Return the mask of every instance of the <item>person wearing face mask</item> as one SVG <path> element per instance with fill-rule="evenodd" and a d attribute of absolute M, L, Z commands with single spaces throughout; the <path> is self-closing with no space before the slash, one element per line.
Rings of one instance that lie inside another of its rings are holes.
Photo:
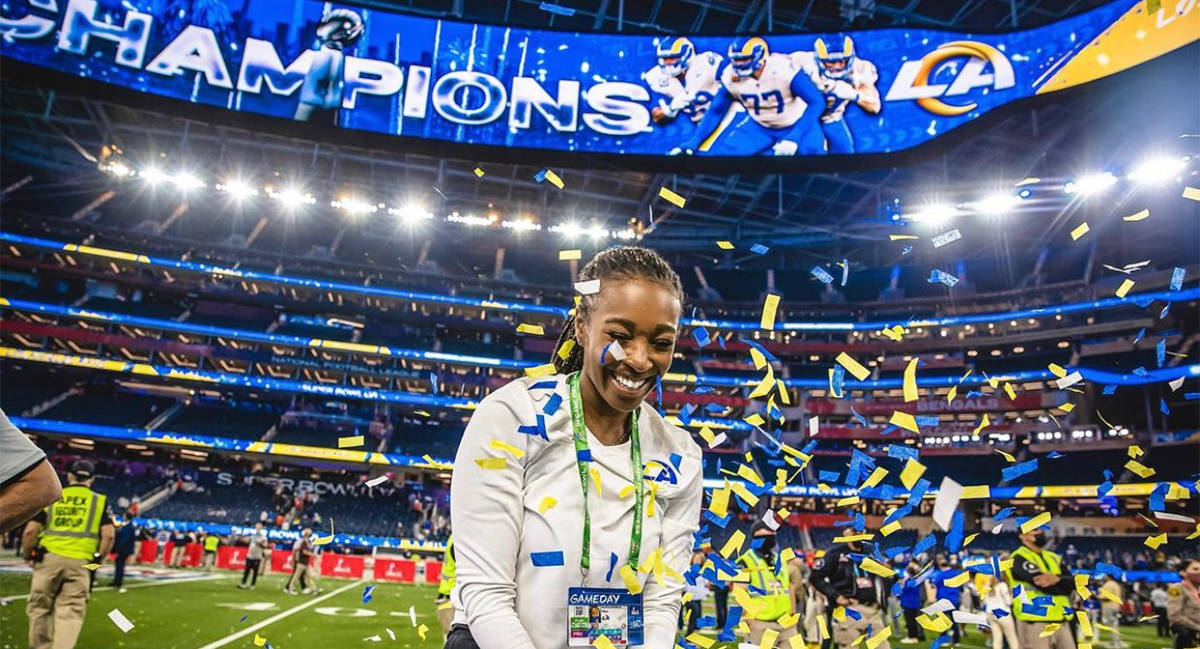
<path fill-rule="evenodd" d="M 881 603 L 881 587 L 870 573 L 863 571 L 851 555 L 867 553 L 871 551 L 860 541 L 847 541 L 833 546 L 825 555 L 815 563 L 810 578 L 812 585 L 827 598 L 830 611 L 840 606 L 852 609 L 860 615 L 858 619 L 847 613 L 840 622 L 834 617 L 831 636 L 836 647 L 845 649 L 869 630 L 878 631 L 886 625 L 883 618 Z M 843 531 L 843 536 L 852 537 L 858 533 L 851 527 Z M 890 643 L 885 638 L 876 649 L 890 649 Z"/>
<path fill-rule="evenodd" d="M 776 532 L 761 522 L 753 527 L 751 547 L 737 560 L 743 567 L 735 588 L 748 589 L 755 606 L 753 610 L 746 609 L 743 616 L 750 629 L 749 643 L 760 644 L 764 636 L 769 630 L 777 633 L 775 645 L 782 646 L 798 633 L 796 623 L 786 621 L 795 614 L 794 603 L 797 589 L 801 583 L 800 568 L 792 561 L 785 562 L 780 559 L 775 546 Z"/>
<path fill-rule="evenodd" d="M 668 423 L 646 400 L 672 364 L 684 297 L 680 279 L 661 256 L 645 247 L 621 246 L 602 251 L 580 270 L 576 285 L 582 295 L 562 334 L 554 360 L 554 372 L 514 380 L 483 399 L 473 413 L 457 452 L 451 495 L 457 583 L 450 596 L 456 616 L 445 646 L 449 649 L 555 649 L 592 645 L 601 634 L 616 646 L 673 647 L 683 590 L 701 510 L 702 482 L 701 449 L 688 433 Z"/>
<path fill-rule="evenodd" d="M 1200 559 L 1193 558 L 1184 562 L 1180 573 L 1183 578 L 1182 583 L 1172 584 L 1168 589 L 1168 602 L 1166 614 L 1171 630 L 1175 637 L 1175 649 L 1186 649 L 1200 645 Z"/>
<path fill-rule="evenodd" d="M 1073 615 L 1070 611 L 1070 596 L 1074 589 L 1074 580 L 1063 572 L 1061 556 L 1046 549 L 1048 538 L 1045 526 L 1020 533 L 1021 546 L 1012 553 L 1013 564 L 1006 577 L 1013 588 L 1013 616 L 1016 622 L 1018 640 L 1022 649 L 1075 649 L 1076 645 L 1069 622 Z M 1051 634 L 1043 634 L 1052 625 L 1056 626 Z"/>

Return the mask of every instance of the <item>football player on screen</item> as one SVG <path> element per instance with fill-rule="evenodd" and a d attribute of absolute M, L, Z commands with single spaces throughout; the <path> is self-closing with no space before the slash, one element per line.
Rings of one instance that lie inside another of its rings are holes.
<path fill-rule="evenodd" d="M 839 34 L 828 38 L 822 37 L 815 40 L 813 53 L 799 52 L 802 68 L 825 96 L 825 109 L 820 118 L 821 126 L 826 138 L 828 152 L 835 154 L 848 154 L 856 152 L 853 136 L 844 119 L 846 111 L 850 104 L 855 104 L 867 113 L 878 114 L 882 107 L 880 95 L 876 85 L 879 73 L 873 63 L 857 57 L 853 40 L 847 35 Z M 841 47 L 832 51 L 831 47 Z"/>
<path fill-rule="evenodd" d="M 651 91 L 659 95 L 658 105 L 652 109 L 651 116 L 655 124 L 663 125 L 672 121 L 681 113 L 688 116 L 694 122 L 700 121 L 720 86 L 717 76 L 723 57 L 715 52 L 696 53 L 693 43 L 684 36 L 663 40 L 657 49 L 657 65 L 643 74 L 643 78 Z"/>
<path fill-rule="evenodd" d="M 737 38 L 729 47 L 728 60 L 718 75 L 721 85 L 694 136 L 668 153 L 674 155 L 702 152 L 712 155 L 747 156 L 768 153 L 778 156 L 824 154 L 824 138 L 818 119 L 825 104 L 824 98 L 810 77 L 802 71 L 796 54 L 771 54 L 765 40 L 759 37 Z M 726 115 L 735 99 L 744 110 L 743 114 Z"/>

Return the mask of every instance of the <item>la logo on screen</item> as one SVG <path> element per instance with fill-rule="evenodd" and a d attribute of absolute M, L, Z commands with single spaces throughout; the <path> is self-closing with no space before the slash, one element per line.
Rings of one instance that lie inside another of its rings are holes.
<path fill-rule="evenodd" d="M 886 96 L 885 101 L 915 100 L 917 104 L 929 112 L 941 116 L 956 116 L 968 113 L 979 107 L 975 101 L 946 101 L 942 100 L 961 97 L 978 88 L 1007 89 L 1015 86 L 1015 75 L 1011 62 L 1002 52 L 990 45 L 974 41 L 954 41 L 942 45 L 915 61 L 908 61 L 903 64 Z M 945 68 L 954 75 L 950 83 L 931 83 L 943 64 L 955 66 Z"/>

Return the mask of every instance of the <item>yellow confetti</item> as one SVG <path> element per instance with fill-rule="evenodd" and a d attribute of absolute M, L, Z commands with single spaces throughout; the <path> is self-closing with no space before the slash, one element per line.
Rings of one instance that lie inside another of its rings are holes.
<path fill-rule="evenodd" d="M 620 574 L 623 579 L 627 589 L 630 593 L 635 595 L 642 592 L 642 587 L 638 580 L 636 572 L 630 565 L 626 564 L 621 567 Z"/>
<path fill-rule="evenodd" d="M 880 331 L 882 335 L 894 341 L 899 342 L 902 340 L 905 331 L 901 325 L 897 325 L 891 328 L 886 328 Z"/>
<path fill-rule="evenodd" d="M 768 294 L 765 299 L 760 324 L 760 328 L 768 330 L 773 330 L 774 328 L 776 313 L 780 300 L 780 295 Z"/>
<path fill-rule="evenodd" d="M 939 612 L 933 617 L 923 614 L 917 617 L 917 621 L 922 627 L 935 633 L 940 634 L 949 629 L 952 623 L 950 619 L 943 613 Z"/>
<path fill-rule="evenodd" d="M 1027 533 L 1044 525 L 1050 522 L 1052 517 L 1050 512 L 1043 512 L 1029 519 L 1019 526 L 1022 534 Z"/>
<path fill-rule="evenodd" d="M 338 448 L 355 448 L 364 446 L 365 442 L 365 436 L 359 435 L 360 436 L 338 437 Z"/>
<path fill-rule="evenodd" d="M 602 496 L 601 475 L 600 470 L 592 466 L 589 471 L 592 481 L 596 487 L 597 493 L 597 497 Z"/>
<path fill-rule="evenodd" d="M 901 523 L 898 521 L 894 521 L 880 528 L 881 534 L 886 537 L 897 531 L 901 529 Z"/>
<path fill-rule="evenodd" d="M 1088 600 L 1092 595 L 1091 591 L 1087 587 L 1089 580 L 1089 574 L 1075 574 L 1074 579 L 1076 591 L 1082 600 Z"/>
<path fill-rule="evenodd" d="M 965 485 L 963 489 L 961 497 L 964 499 L 971 499 L 988 498 L 990 495 L 990 487 L 987 485 Z"/>
<path fill-rule="evenodd" d="M 1144 544 L 1152 549 L 1157 549 L 1162 545 L 1167 544 L 1167 535 L 1164 533 L 1156 536 L 1149 536 L 1145 539 Z"/>
<path fill-rule="evenodd" d="M 952 403 L 955 398 L 956 398 L 957 394 L 957 386 L 952 386 L 949 390 L 946 396 L 948 403 Z"/>
<path fill-rule="evenodd" d="M 779 632 L 769 628 L 764 630 L 761 641 L 759 645 L 759 649 L 774 649 L 776 639 L 778 638 Z"/>
<path fill-rule="evenodd" d="M 1055 376 L 1059 378 L 1064 378 L 1067 376 L 1067 372 L 1064 368 L 1054 363 L 1050 363 L 1048 366 L 1049 371 Z"/>
<path fill-rule="evenodd" d="M 545 514 L 545 512 L 557 505 L 557 500 L 554 498 L 549 496 L 545 496 L 541 502 L 538 509 L 540 514 Z"/>
<path fill-rule="evenodd" d="M 733 250 L 735 247 L 731 242 L 723 240 L 715 242 L 718 247 L 723 250 Z"/>
<path fill-rule="evenodd" d="M 763 426 L 765 422 L 761 415 L 756 412 L 748 417 L 742 418 L 746 423 L 757 427 Z"/>
<path fill-rule="evenodd" d="M 260 647 L 265 646 L 266 642 L 267 642 L 265 638 L 261 636 L 256 633 L 254 639 L 254 645 Z"/>
<path fill-rule="evenodd" d="M 1129 222 L 1136 222 L 1144 220 L 1149 217 L 1150 213 L 1149 209 L 1143 209 L 1141 211 L 1131 215 L 1123 217 L 1123 220 Z"/>
<path fill-rule="evenodd" d="M 558 350 L 557 354 L 562 360 L 566 360 L 575 346 L 575 340 L 568 338 Z"/>
<path fill-rule="evenodd" d="M 740 498 L 752 507 L 758 503 L 759 498 L 749 491 L 741 481 L 735 481 L 730 484 L 730 489 Z"/>
<path fill-rule="evenodd" d="M 525 455 L 525 451 L 502 441 L 498 439 L 494 439 L 490 441 L 489 446 L 494 449 L 509 453 L 516 459 L 520 459 Z"/>
<path fill-rule="evenodd" d="M 1139 462 L 1131 459 L 1125 464 L 1125 468 L 1131 471 L 1143 479 L 1152 477 L 1156 472 L 1154 469 L 1147 467 Z"/>
<path fill-rule="evenodd" d="M 977 435 L 986 427 L 990 424 L 989 418 L 987 413 L 984 413 L 979 424 L 973 431 L 972 435 Z"/>
<path fill-rule="evenodd" d="M 978 533 L 974 533 L 965 538 L 962 547 L 966 547 L 970 545 L 979 535 Z"/>
<path fill-rule="evenodd" d="M 865 571 L 886 578 L 890 578 L 896 575 L 896 571 L 888 566 L 880 563 L 870 557 L 864 557 L 863 561 L 859 565 Z"/>
<path fill-rule="evenodd" d="M 1059 409 L 1065 413 L 1069 413 L 1075 408 L 1075 404 L 1068 402 L 1059 406 Z"/>
<path fill-rule="evenodd" d="M 826 621 L 824 616 L 819 615 L 816 616 L 817 620 L 818 628 L 819 635 L 822 640 L 827 640 L 830 636 Z"/>
<path fill-rule="evenodd" d="M 908 489 L 912 489 L 920 478 L 926 472 L 927 467 L 914 459 L 908 458 L 900 475 L 901 483 Z"/>
<path fill-rule="evenodd" d="M 1083 637 L 1094 637 L 1095 633 L 1092 627 L 1089 616 L 1086 611 L 1081 609 L 1076 611 L 1076 615 L 1080 630 Z"/>
<path fill-rule="evenodd" d="M 475 175 L 478 177 L 482 177 L 486 174 L 485 173 L 481 168 L 477 167 L 474 170 Z"/>
<path fill-rule="evenodd" d="M 1010 400 L 1015 401 L 1017 397 L 1013 388 L 1010 383 L 1004 383 L 1004 389 Z"/>
<path fill-rule="evenodd" d="M 573 260 L 577 260 L 581 259 L 582 254 L 581 250 L 561 250 L 559 253 L 559 260 L 562 261 Z"/>
<path fill-rule="evenodd" d="M 833 543 L 846 543 L 862 541 L 869 541 L 874 538 L 874 534 L 870 533 L 866 533 L 862 534 L 841 536 L 835 536 Z"/>
<path fill-rule="evenodd" d="M 1013 186 L 1020 187 L 1032 184 L 1037 184 L 1041 182 L 1041 179 L 1036 177 L 1027 177 L 1018 182 Z"/>
<path fill-rule="evenodd" d="M 317 546 L 328 545 L 334 540 L 334 536 L 335 535 L 331 534 L 326 536 L 318 536 L 313 540 L 312 545 Z"/>
<path fill-rule="evenodd" d="M 622 488 L 618 495 L 619 499 L 624 499 L 629 497 L 634 493 L 635 489 L 634 485 L 630 484 Z"/>
<path fill-rule="evenodd" d="M 519 333 L 523 333 L 531 335 L 541 336 L 545 334 L 543 326 L 524 323 L 518 325 L 516 331 Z"/>
<path fill-rule="evenodd" d="M 715 644 L 715 640 L 707 637 L 698 632 L 695 632 L 686 637 L 686 641 L 703 649 L 710 649 Z"/>
<path fill-rule="evenodd" d="M 1135 459 L 1140 457 L 1144 455 L 1144 451 L 1137 445 L 1131 445 L 1127 450 L 1127 454 L 1131 459 Z M 1109 427 L 1112 428 L 1111 424 Z"/>
<path fill-rule="evenodd" d="M 84 569 L 91 571 L 94 571 L 102 567 L 98 564 L 94 563 L 90 563 L 83 566 Z"/>
<path fill-rule="evenodd" d="M 1115 295 L 1120 298 L 1124 298 L 1137 282 L 1129 279 L 1125 279 L 1115 292 Z"/>
<path fill-rule="evenodd" d="M 892 631 L 890 626 L 884 625 L 880 631 L 866 640 L 866 645 L 867 649 L 876 649 L 891 636 Z"/>
<path fill-rule="evenodd" d="M 914 235 L 889 235 L 890 241 L 909 240 L 915 240 L 920 238 Z"/>
<path fill-rule="evenodd" d="M 952 588 L 957 588 L 965 585 L 971 576 L 969 572 L 963 571 L 957 575 L 944 581 L 946 586 Z"/>
<path fill-rule="evenodd" d="M 744 533 L 740 530 L 735 530 L 734 534 L 730 537 L 722 547 L 720 553 L 722 557 L 729 558 L 735 556 L 740 556 L 742 547 L 744 543 L 745 537 Z"/>
<path fill-rule="evenodd" d="M 894 411 L 892 416 L 889 421 L 889 424 L 894 425 L 911 432 L 918 433 L 920 432 L 914 416 L 908 413 L 898 411 Z"/>
<path fill-rule="evenodd" d="M 476 458 L 475 461 L 478 466 L 485 470 L 504 470 L 507 466 L 507 458 L 503 457 L 498 457 L 494 458 L 488 457 L 486 458 Z"/>
<path fill-rule="evenodd" d="M 1060 623 L 1051 623 L 1046 625 L 1038 637 L 1044 638 L 1053 636 L 1063 625 Z"/>
<path fill-rule="evenodd" d="M 684 197 L 673 191 L 665 187 L 660 187 L 659 196 L 678 207 L 683 208 L 685 204 L 685 200 Z"/>
<path fill-rule="evenodd" d="M 846 353 L 842 352 L 835 359 L 837 363 L 841 365 L 854 376 L 857 380 L 861 381 L 870 376 L 870 371 Z"/>
<path fill-rule="evenodd" d="M 554 363 L 548 363 L 548 364 L 527 368 L 525 370 L 526 376 L 533 378 L 538 378 L 552 375 L 556 373 L 556 369 Z"/>
<path fill-rule="evenodd" d="M 1016 461 L 1014 456 L 1000 449 L 994 449 L 995 451 L 1003 456 L 1007 462 L 1012 463 Z"/>
<path fill-rule="evenodd" d="M 915 401 L 919 398 L 916 380 L 916 369 L 919 362 L 919 357 L 913 357 L 908 363 L 903 374 L 903 397 L 905 402 L 910 402 Z"/>
<path fill-rule="evenodd" d="M 1073 229 L 1070 234 L 1073 241 L 1076 241 L 1089 232 L 1090 228 L 1087 222 L 1085 222 Z"/>
<path fill-rule="evenodd" d="M 1182 194 L 1183 198 L 1195 201 L 1200 201 L 1200 189 L 1191 187 L 1185 187 Z"/>
<path fill-rule="evenodd" d="M 545 172 L 545 179 L 558 188 L 563 189 L 565 185 L 564 181 L 553 171 L 546 169 Z"/>
<path fill-rule="evenodd" d="M 888 475 L 888 470 L 882 467 L 877 467 L 863 483 L 860 488 L 869 488 L 878 485 L 882 480 L 882 479 Z"/>
<path fill-rule="evenodd" d="M 859 503 L 861 499 L 857 496 L 850 496 L 839 499 L 836 503 L 836 507 L 842 507 L 851 506 Z"/>
<path fill-rule="evenodd" d="M 598 649 L 615 649 L 615 647 L 609 638 L 603 635 L 598 635 L 593 642 L 592 646 Z"/>
<path fill-rule="evenodd" d="M 752 483 L 757 487 L 764 487 L 764 480 L 752 469 L 748 465 L 742 464 L 738 468 L 737 475 Z"/>
<path fill-rule="evenodd" d="M 420 624 L 417 630 L 419 636 L 423 641 L 426 640 L 426 635 L 428 631 L 428 626 L 424 624 Z"/>

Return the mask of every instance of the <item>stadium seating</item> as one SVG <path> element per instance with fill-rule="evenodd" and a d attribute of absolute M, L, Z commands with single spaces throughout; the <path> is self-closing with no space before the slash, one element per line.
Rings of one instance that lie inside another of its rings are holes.
<path fill-rule="evenodd" d="M 149 395 L 143 395 L 125 392 L 103 394 L 74 394 L 41 414 L 43 418 L 108 426 L 135 428 L 141 428 L 174 404 L 174 399 Z"/>
<path fill-rule="evenodd" d="M 160 427 L 165 431 L 250 440 L 260 440 L 279 419 L 279 413 L 267 407 L 236 408 L 229 405 L 203 404 L 183 407 Z"/>

